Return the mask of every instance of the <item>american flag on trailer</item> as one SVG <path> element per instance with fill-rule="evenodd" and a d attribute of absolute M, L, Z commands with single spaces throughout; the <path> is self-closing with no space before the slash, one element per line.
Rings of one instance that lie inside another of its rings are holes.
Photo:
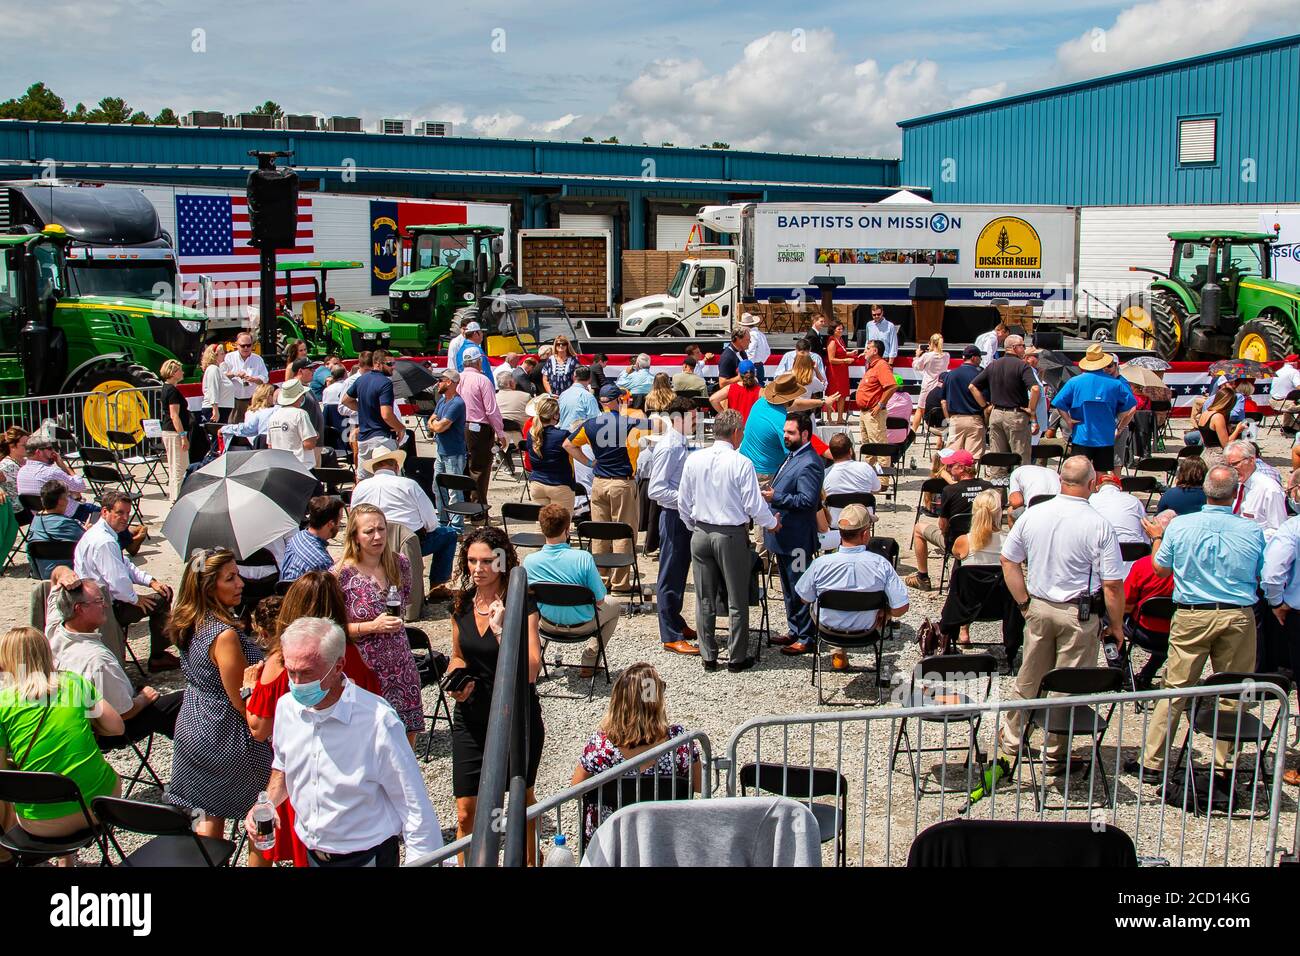
<path fill-rule="evenodd" d="M 214 312 L 221 317 L 244 317 L 248 306 L 257 306 L 259 301 L 259 250 L 247 243 L 251 235 L 246 196 L 203 193 L 176 195 L 177 249 L 183 301 L 190 303 L 198 300 L 200 275 L 210 275 L 214 284 Z M 278 258 L 287 261 L 314 256 L 313 198 L 306 196 L 298 199 L 297 245 L 292 249 L 278 250 Z M 313 283 L 311 275 L 294 275 L 293 301 L 302 301 L 311 298 Z M 284 278 L 277 279 L 277 297 L 283 297 L 286 291 Z"/>

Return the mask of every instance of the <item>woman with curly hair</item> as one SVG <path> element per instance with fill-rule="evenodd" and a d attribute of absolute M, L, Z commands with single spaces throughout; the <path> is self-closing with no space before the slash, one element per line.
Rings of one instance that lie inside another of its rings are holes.
<path fill-rule="evenodd" d="M 472 832 L 493 686 L 495 679 L 510 571 L 520 562 L 505 530 L 494 527 L 475 528 L 465 538 L 459 556 L 458 591 L 454 602 L 451 629 L 452 652 L 447 674 L 466 668 L 474 679 L 449 695 L 456 701 L 452 730 L 452 773 L 457 812 L 457 838 Z M 535 686 L 542 659 L 537 610 L 529 606 L 527 622 L 528 653 L 527 803 L 535 803 L 534 787 L 545 735 L 540 705 Z M 530 823 L 527 846 L 531 862 L 534 842 L 532 838 L 534 824 Z"/>

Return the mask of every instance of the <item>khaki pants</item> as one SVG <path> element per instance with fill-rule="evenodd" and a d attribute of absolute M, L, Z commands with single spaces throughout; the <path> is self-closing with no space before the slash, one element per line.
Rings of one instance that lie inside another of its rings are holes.
<path fill-rule="evenodd" d="M 956 415 L 949 418 L 950 427 L 946 447 L 966 450 L 978 461 L 983 456 L 986 427 L 984 417 L 977 415 Z"/>
<path fill-rule="evenodd" d="M 989 452 L 1010 452 L 1020 456 L 1021 464 L 1030 463 L 1031 453 L 1031 436 L 1032 418 L 1022 411 L 993 408 L 991 412 L 988 425 Z M 989 469 L 988 477 L 999 478 L 1009 474 L 1009 469 Z"/>
<path fill-rule="evenodd" d="M 528 487 L 530 496 L 533 503 L 543 507 L 550 504 L 555 504 L 563 506 L 572 514 L 574 509 L 576 494 L 571 487 L 560 485 L 549 485 L 534 481 L 530 481 Z"/>
<path fill-rule="evenodd" d="M 600 640 L 607 649 L 615 632 L 623 607 L 616 602 L 606 600 L 596 604 L 597 618 L 600 623 Z M 593 636 L 583 647 L 581 662 L 582 666 L 592 666 L 597 662 L 599 647 L 596 636 Z M 579 625 L 558 625 L 547 621 L 547 629 L 559 632 L 585 632 L 590 622 Z"/>
<path fill-rule="evenodd" d="M 872 410 L 861 410 L 860 415 L 860 433 L 861 443 L 889 444 L 886 427 L 887 409 L 883 404 Z M 869 456 L 863 460 L 875 466 L 880 467 L 888 466 L 890 462 L 887 457 Z M 882 491 L 888 486 L 889 477 L 881 476 Z"/>
<path fill-rule="evenodd" d="M 1088 622 L 1079 622 L 1077 604 L 1052 602 L 1033 596 L 1025 615 L 1025 639 L 1022 663 L 1008 700 L 1034 699 L 1043 675 L 1056 668 L 1097 666 L 1099 648 L 1100 619 L 1095 613 Z M 1003 717 L 999 741 L 999 752 L 1012 761 L 1018 757 L 1028 710 L 1007 712 Z M 1054 734 L 1045 742 L 1048 759 L 1053 762 L 1064 762 L 1067 753 L 1066 741 Z"/>
<path fill-rule="evenodd" d="M 630 525 L 634 537 L 638 530 L 639 512 L 634 480 L 630 478 L 609 478 L 595 477 L 590 498 L 592 521 L 621 522 Z M 595 555 L 607 553 L 630 554 L 634 553 L 632 539 L 615 542 L 593 540 L 591 552 Z M 631 568 L 617 568 L 609 571 L 607 584 L 611 591 L 626 591 L 631 585 Z"/>
<path fill-rule="evenodd" d="M 181 448 L 181 441 L 188 436 L 181 433 L 164 431 L 162 435 L 168 474 L 168 500 L 173 503 L 179 498 L 181 486 L 186 474 L 186 469 L 189 463 L 189 452 L 187 448 Z"/>
<path fill-rule="evenodd" d="M 1247 607 L 1240 610 L 1176 610 L 1171 623 L 1164 686 L 1168 688 L 1192 687 L 1200 678 L 1207 660 L 1211 662 L 1214 672 L 1244 672 L 1253 669 L 1256 652 L 1256 630 L 1253 608 Z M 1184 699 L 1158 701 L 1149 727 L 1142 762 L 1150 769 L 1163 769 L 1167 748 L 1178 746 L 1174 740 L 1186 704 Z M 1232 741 L 1216 742 L 1216 765 L 1222 769 L 1230 768 L 1232 761 Z M 1226 701 L 1220 708 L 1229 712 L 1236 704 Z"/>

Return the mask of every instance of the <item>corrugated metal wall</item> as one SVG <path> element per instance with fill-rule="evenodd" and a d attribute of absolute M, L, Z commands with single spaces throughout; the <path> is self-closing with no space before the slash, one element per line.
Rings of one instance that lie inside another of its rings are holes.
<path fill-rule="evenodd" d="M 1275 203 L 1300 201 L 1300 38 L 1292 37 L 1175 64 L 912 121 L 903 124 L 902 182 L 930 185 L 936 203 L 1032 203 L 1077 205 Z M 1177 119 L 1191 116 L 1214 116 L 1218 118 L 1217 161 L 1209 166 L 1180 166 L 1177 160 Z"/>

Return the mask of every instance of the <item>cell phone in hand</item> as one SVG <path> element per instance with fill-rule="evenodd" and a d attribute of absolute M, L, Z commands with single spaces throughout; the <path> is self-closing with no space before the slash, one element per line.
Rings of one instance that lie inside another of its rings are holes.
<path fill-rule="evenodd" d="M 454 693 L 463 690 L 474 678 L 467 668 L 458 668 L 444 676 L 441 683 L 444 691 Z"/>

